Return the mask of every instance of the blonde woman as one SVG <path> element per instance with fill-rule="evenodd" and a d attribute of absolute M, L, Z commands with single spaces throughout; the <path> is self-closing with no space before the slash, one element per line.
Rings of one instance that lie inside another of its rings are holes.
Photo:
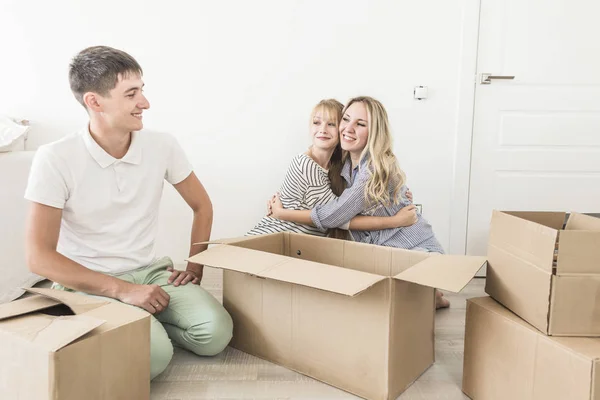
<path fill-rule="evenodd" d="M 344 151 L 344 164 L 340 174 L 348 186 L 341 196 L 325 204 L 317 205 L 310 210 L 301 211 L 286 209 L 277 196 L 271 201 L 271 216 L 280 220 L 315 226 L 320 229 L 330 229 L 344 226 L 358 215 L 389 217 L 395 215 L 402 209 L 412 203 L 406 196 L 405 177 L 392 150 L 392 139 L 386 110 L 380 102 L 370 97 L 358 97 L 350 100 L 344 110 L 339 132 L 341 146 Z M 416 212 L 416 222 L 409 226 L 379 230 L 356 230 L 350 225 L 350 233 L 353 240 L 371 244 L 431 252 L 445 253 L 434 234 L 431 226 L 420 214 Z M 446 307 L 450 304 L 438 290 L 437 308 Z"/>
<path fill-rule="evenodd" d="M 345 183 L 341 175 L 343 165 L 342 154 L 339 137 L 339 124 L 342 117 L 343 105 L 335 99 L 327 99 L 319 102 L 311 111 L 309 132 L 313 145 L 305 152 L 294 157 L 288 169 L 279 194 L 282 206 L 291 210 L 308 210 L 326 204 L 335 199 L 344 191 Z M 377 230 L 393 228 L 409 225 L 416 220 L 415 207 L 411 205 L 389 216 L 354 216 L 344 223 L 337 226 L 328 228 L 265 216 L 247 235 L 259 235 L 286 231 L 291 232 L 323 236 L 327 235 L 339 238 L 344 238 L 348 237 L 347 229 L 360 230 Z M 340 227 L 344 229 L 334 229 Z"/>

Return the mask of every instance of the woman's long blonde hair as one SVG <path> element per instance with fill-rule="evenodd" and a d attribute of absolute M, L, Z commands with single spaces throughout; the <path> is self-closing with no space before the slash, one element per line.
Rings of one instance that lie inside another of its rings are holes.
<path fill-rule="evenodd" d="M 370 97 L 360 96 L 351 99 L 344 109 L 343 114 L 352 103 L 360 102 L 364 104 L 368 114 L 368 142 L 360 157 L 361 161 L 368 156 L 367 167 L 371 171 L 371 176 L 365 187 L 365 198 L 369 206 L 379 203 L 386 205 L 397 204 L 400 200 L 400 191 L 406 180 L 405 174 L 400 168 L 398 161 L 392 150 L 393 144 L 387 112 L 380 102 Z M 391 184 L 394 190 L 390 190 Z"/>

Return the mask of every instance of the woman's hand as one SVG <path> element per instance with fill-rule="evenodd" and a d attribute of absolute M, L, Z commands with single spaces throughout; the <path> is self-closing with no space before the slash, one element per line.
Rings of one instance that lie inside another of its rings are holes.
<path fill-rule="evenodd" d="M 409 190 L 411 189 L 407 189 L 407 192 L 405 194 L 406 198 L 410 201 L 411 204 L 413 201 L 413 195 L 411 191 Z"/>
<path fill-rule="evenodd" d="M 416 206 L 411 204 L 403 208 L 393 217 L 397 227 L 403 227 L 410 226 L 417 222 L 418 218 L 417 217 L 417 213 Z"/>

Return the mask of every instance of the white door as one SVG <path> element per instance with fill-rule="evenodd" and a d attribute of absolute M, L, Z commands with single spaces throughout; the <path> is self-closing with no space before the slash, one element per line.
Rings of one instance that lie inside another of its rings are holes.
<path fill-rule="evenodd" d="M 467 254 L 485 255 L 492 210 L 549 210 L 599 213 L 600 207 L 600 0 L 481 0 L 481 8 L 472 151 L 467 240 Z M 482 72 L 498 76 L 514 76 L 514 79 L 492 79 L 490 84 L 480 84 Z"/>

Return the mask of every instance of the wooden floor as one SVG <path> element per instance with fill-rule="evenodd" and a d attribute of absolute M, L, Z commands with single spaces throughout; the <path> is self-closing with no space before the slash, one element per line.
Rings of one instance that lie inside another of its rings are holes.
<path fill-rule="evenodd" d="M 284 399 L 302 400 L 317 399 L 359 399 L 355 396 L 315 380 L 228 347 L 221 355 L 210 358 L 200 357 L 182 350 L 177 349 L 174 358 L 167 370 L 152 382 L 151 400 L 210 400 L 257 399 L 265 400 Z M 452 308 L 436 312 L 436 363 L 417 381 L 398 398 L 402 400 L 425 399 L 469 399 L 461 391 L 465 313 L 466 298 L 484 296 L 484 279 L 475 279 L 458 295 L 446 293 Z M 218 298 L 222 299 L 221 272 L 206 267 L 203 286 Z"/>

